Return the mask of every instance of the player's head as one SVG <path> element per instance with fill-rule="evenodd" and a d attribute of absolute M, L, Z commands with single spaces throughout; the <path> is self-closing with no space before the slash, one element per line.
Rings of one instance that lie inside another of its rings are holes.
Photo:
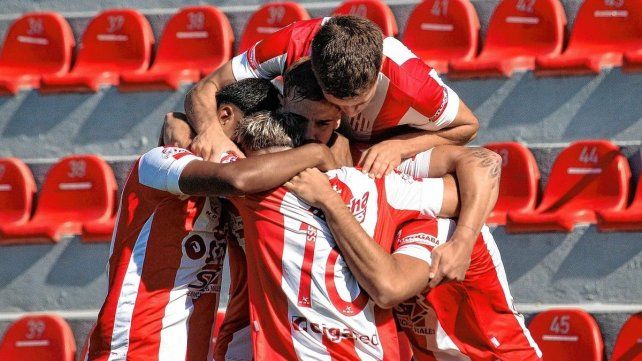
<path fill-rule="evenodd" d="M 301 116 L 293 113 L 278 111 L 260 111 L 252 114 L 241 119 L 237 128 L 235 136 L 236 141 L 240 148 L 248 157 L 257 154 L 279 151 L 299 146 L 305 142 L 305 135 L 308 121 Z"/>
<path fill-rule="evenodd" d="M 339 109 L 325 99 L 323 93 L 314 76 L 312 69 L 311 61 L 307 59 L 290 67 L 284 75 L 284 91 L 283 110 L 287 112 L 295 113 L 304 117 L 309 120 L 306 134 L 306 138 L 318 141 L 324 144 L 329 142 L 333 134 L 334 130 L 338 128 L 340 124 L 341 113 Z"/>
<path fill-rule="evenodd" d="M 216 94 L 217 107 L 217 114 L 223 130 L 227 137 L 232 137 L 240 120 L 245 116 L 260 111 L 268 111 L 275 110 L 280 106 L 278 90 L 268 80 L 251 78 L 239 81 L 228 85 L 224 87 Z"/>
<path fill-rule="evenodd" d="M 314 72 L 327 100 L 341 108 L 344 113 L 351 117 L 362 111 L 374 95 L 376 83 L 383 59 L 383 35 L 380 29 L 371 21 L 360 17 L 352 16 L 335 16 L 326 22 L 315 36 L 312 42 L 312 63 Z"/>

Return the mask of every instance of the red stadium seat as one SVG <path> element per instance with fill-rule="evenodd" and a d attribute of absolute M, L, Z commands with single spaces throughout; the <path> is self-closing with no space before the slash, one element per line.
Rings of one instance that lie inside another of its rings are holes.
<path fill-rule="evenodd" d="M 22 225 L 10 225 L 0 226 L 0 238 L 5 238 L 15 242 L 30 243 L 58 241 L 64 235 L 81 235 L 82 225 L 95 222 L 104 222 L 113 217 L 117 186 L 112 170 L 104 160 L 94 155 L 77 155 L 64 158 L 51 168 L 42 187 L 37 208 L 33 219 Z"/>
<path fill-rule="evenodd" d="M 576 74 L 599 73 L 602 68 L 621 66 L 623 62 L 623 54 L 642 51 L 642 3 L 638 0 L 586 0 L 582 5 L 576 16 L 569 44 L 566 50 L 561 56 L 541 57 L 537 59 L 537 75 L 553 75 Z"/>
<path fill-rule="evenodd" d="M 618 147 L 605 140 L 596 140 L 592 141 L 580 141 L 573 143 L 558 156 L 553 165 L 541 203 L 533 213 L 521 213 L 509 211 L 507 215 L 507 231 L 515 233 L 524 232 L 559 231 L 570 232 L 576 223 L 597 223 L 595 210 L 620 210 L 625 208 L 629 192 L 630 170 L 627 160 L 619 151 Z"/>
<path fill-rule="evenodd" d="M 149 66 L 154 39 L 151 27 L 145 17 L 136 10 L 129 9 L 105 10 L 91 20 L 83 35 L 76 62 L 71 72 L 65 75 L 55 75 L 43 76 L 41 86 L 41 92 L 86 92 L 90 91 L 97 92 L 101 86 L 119 85 L 119 75 L 129 73 L 138 73 L 146 71 Z"/>
<path fill-rule="evenodd" d="M 0 346 L 0 360 L 7 361 L 35 360 L 41 361 L 73 361 L 75 357 L 76 346 L 73 334 L 67 322 L 59 316 L 43 314 L 35 314 L 22 317 L 11 325 L 7 330 Z"/>
<path fill-rule="evenodd" d="M 624 71 L 642 71 L 642 50 L 638 51 L 632 51 L 624 53 Z"/>
<path fill-rule="evenodd" d="M 29 219 L 32 212 L 34 194 L 36 193 L 36 185 L 32 174 L 28 167 L 21 161 L 15 158 L 0 158 L 0 224 L 5 225 L 24 225 Z M 0 243 L 4 243 L 1 238 Z"/>
<path fill-rule="evenodd" d="M 39 88 L 41 75 L 62 75 L 67 73 L 71 64 L 72 52 L 75 42 L 71 28 L 65 19 L 59 14 L 52 12 L 32 12 L 24 15 L 13 23 L 8 30 L 0 56 L 0 94 L 17 94 L 21 88 Z"/>
<path fill-rule="evenodd" d="M 232 48 L 234 40 L 232 29 L 225 15 L 219 10 L 211 5 L 185 7 L 171 18 L 166 26 L 160 42 L 154 63 L 149 71 L 142 73 L 126 73 L 121 76 L 119 89 L 125 91 L 158 90 L 175 90 L 181 87 L 181 83 L 193 83 L 199 81 L 202 75 L 207 75 L 219 67 L 231 58 L 233 53 Z"/>
<path fill-rule="evenodd" d="M 627 209 L 619 210 L 597 210 L 597 216 L 598 224 L 597 226 L 600 231 L 642 231 L 642 176 L 641 174 L 637 186 L 636 194 L 632 203 Z"/>
<path fill-rule="evenodd" d="M 81 236 L 83 242 L 110 242 L 112 238 L 113 231 L 115 227 L 116 217 L 115 213 L 111 217 L 105 220 L 101 220 L 97 221 L 84 223 L 82 227 L 82 232 Z"/>
<path fill-rule="evenodd" d="M 620 331 L 614 346 L 611 359 L 613 361 L 642 361 L 642 312 L 640 312 L 631 316 L 625 323 Z"/>
<path fill-rule="evenodd" d="M 508 142 L 504 143 L 494 143 L 485 145 L 485 148 L 492 150 L 502 156 L 502 171 L 500 185 L 499 196 L 495 207 L 487 220 L 488 224 L 506 225 L 506 215 L 509 210 L 516 212 L 532 212 L 535 208 L 538 197 L 539 191 L 540 172 L 534 157 L 532 153 L 524 146 L 515 142 Z"/>
<path fill-rule="evenodd" d="M 379 26 L 385 36 L 396 36 L 398 33 L 398 27 L 394 15 L 389 7 L 382 0 L 345 0 L 333 13 L 333 15 L 353 15 L 363 17 L 369 19 Z"/>
<path fill-rule="evenodd" d="M 459 77 L 474 77 L 499 76 L 510 77 L 515 70 L 533 70 L 535 66 L 535 58 L 539 56 L 556 56 L 560 54 L 562 49 L 566 22 L 565 12 L 559 0 L 543 0 L 535 1 L 513 0 L 503 0 L 496 8 L 491 18 L 484 48 L 477 58 L 470 60 L 462 60 L 451 62 L 450 74 Z"/>
<path fill-rule="evenodd" d="M 273 2 L 265 4 L 250 17 L 243 33 L 238 50 L 239 54 L 244 52 L 260 40 L 293 22 L 297 21 L 311 19 L 306 10 L 300 4 L 293 2 Z"/>
<path fill-rule="evenodd" d="M 564 361 L 571 360 L 594 361 L 602 361 L 604 345 L 599 327 L 594 319 L 585 311 L 578 309 L 552 309 L 538 314 L 532 319 L 528 327 L 532 336 L 542 351 L 544 361 Z"/>
<path fill-rule="evenodd" d="M 448 69 L 448 62 L 456 60 L 470 60 L 475 56 L 478 48 L 480 26 L 476 11 L 469 0 L 428 0 L 419 4 L 410 15 L 404 32 L 403 43 L 426 63 L 441 73 L 446 73 Z"/>

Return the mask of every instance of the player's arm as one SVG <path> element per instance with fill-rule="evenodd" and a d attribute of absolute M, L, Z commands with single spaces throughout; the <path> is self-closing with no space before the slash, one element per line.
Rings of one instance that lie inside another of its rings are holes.
<path fill-rule="evenodd" d="M 285 56 L 279 57 L 287 52 L 287 47 L 291 37 L 291 27 L 286 27 L 268 36 L 262 41 L 254 45 L 250 50 L 238 55 L 197 83 L 186 96 L 184 106 L 189 120 L 197 135 L 191 146 L 191 150 L 205 159 L 218 161 L 217 157 L 225 151 L 232 150 L 238 154 L 242 154 L 233 142 L 226 137 L 221 128 L 217 116 L 216 93 L 223 87 L 234 82 L 249 78 L 260 78 L 271 79 L 282 74 L 285 67 Z M 279 58 L 279 61 L 274 61 L 275 56 Z"/>
<path fill-rule="evenodd" d="M 337 132 L 334 132 L 330 140 L 327 144 L 331 151 L 335 159 L 340 166 L 344 166 L 349 167 L 353 166 L 353 161 L 352 159 L 349 141 L 347 138 Z"/>
<path fill-rule="evenodd" d="M 351 271 L 361 285 L 379 306 L 389 308 L 424 290 L 429 282 L 429 268 L 425 262 L 403 255 L 391 255 L 372 239 L 356 220 L 341 198 L 331 187 L 326 176 L 317 170 L 310 168 L 293 179 L 285 185 L 307 202 L 323 211 L 337 243 Z M 435 188 L 435 192 L 439 193 L 443 184 L 443 199 L 438 205 L 434 202 L 421 212 L 433 216 L 451 217 L 457 214 L 458 204 L 456 184 L 451 176 L 447 176 L 442 179 L 426 180 L 435 183 L 429 184 L 416 182 L 414 187 Z M 422 195 L 414 193 L 409 196 L 418 197 Z"/>

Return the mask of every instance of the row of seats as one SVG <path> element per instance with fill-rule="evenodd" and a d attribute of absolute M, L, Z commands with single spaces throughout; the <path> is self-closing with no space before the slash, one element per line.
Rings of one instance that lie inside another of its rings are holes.
<path fill-rule="evenodd" d="M 631 172 L 627 160 L 620 152 L 617 146 L 605 140 L 576 141 L 563 150 L 554 161 L 546 186 L 539 202 L 540 173 L 534 157 L 528 149 L 519 143 L 496 143 L 485 146 L 501 155 L 503 160 L 500 192 L 497 204 L 487 222 L 491 224 L 505 225 L 507 232 L 514 233 L 555 231 L 562 232 L 571 232 L 576 224 L 596 224 L 599 231 L 642 231 L 642 177 L 638 180 L 637 191 L 631 204 L 627 207 L 630 193 Z"/>
<path fill-rule="evenodd" d="M 579 223 L 597 224 L 599 231 L 642 231 L 642 175 L 638 182 L 636 194 L 628 207 L 631 173 L 627 160 L 611 142 L 603 140 L 588 140 L 573 143 L 561 152 L 553 164 L 545 190 L 540 198 L 540 173 L 533 154 L 523 145 L 513 142 L 489 144 L 485 146 L 501 155 L 503 160 L 498 201 L 488 220 L 489 224 L 506 226 L 507 231 L 513 233 L 555 231 L 569 232 Z M 66 235 L 81 235 L 84 241 L 106 241 L 111 239 L 117 208 L 117 185 L 112 169 L 104 160 L 95 155 L 74 155 L 62 159 L 49 170 L 39 195 L 37 208 L 34 201 L 36 188 L 32 173 L 23 162 L 15 158 L 0 158 L 0 244 L 56 242 Z"/>
<path fill-rule="evenodd" d="M 603 340 L 599 327 L 591 315 L 580 309 L 551 309 L 538 314 L 531 320 L 528 327 L 533 337 L 540 347 L 546 361 L 565 361 L 569 360 L 602 361 L 604 349 Z M 0 359 L 6 361 L 28 360 L 51 361 L 74 361 L 76 344 L 69 325 L 61 317 L 51 314 L 36 314 L 23 317 L 12 324 L 6 332 L 0 345 Z M 630 317 L 621 328 L 615 344 L 611 358 L 612 361 L 624 361 L 641 360 L 642 353 L 642 312 Z M 401 332 L 399 335 L 401 360 L 408 361 L 412 360 L 412 351 L 408 340 Z M 219 310 L 213 336 L 214 343 L 225 313 Z M 87 354 L 88 342 L 85 341 L 79 360 L 84 360 Z"/>
<path fill-rule="evenodd" d="M 159 90 L 178 89 L 182 83 L 194 83 L 230 59 L 233 53 L 234 34 L 226 16 L 214 6 L 193 6 L 182 9 L 170 19 L 165 28 L 153 62 L 152 49 L 155 41 L 149 22 L 141 13 L 132 9 L 105 10 L 93 18 L 85 30 L 74 61 L 74 39 L 70 26 L 63 17 L 53 12 L 28 13 L 13 23 L 7 33 L 0 57 L 0 94 L 14 94 L 23 88 L 39 88 L 43 93 L 89 91 L 97 92 L 103 86 L 117 86 L 124 91 Z M 642 70 L 642 4 L 636 0 L 586 0 L 578 12 L 568 46 L 563 53 L 566 18 L 560 0 L 502 0 L 491 17 L 485 45 L 479 56 L 479 19 L 469 0 L 428 0 L 419 4 L 409 17 L 403 40 L 419 56 L 442 73 L 448 72 L 454 77 L 509 76 L 516 70 L 535 70 L 542 75 L 597 73 L 603 68 L 623 65 L 628 70 Z M 250 17 L 239 46 L 239 51 L 244 51 L 252 44 L 293 21 L 308 19 L 309 15 L 301 5 L 293 2 L 267 3 Z M 382 0 L 347 0 L 333 12 L 368 17 L 380 26 L 387 36 L 397 36 L 398 30 L 393 13 Z"/>

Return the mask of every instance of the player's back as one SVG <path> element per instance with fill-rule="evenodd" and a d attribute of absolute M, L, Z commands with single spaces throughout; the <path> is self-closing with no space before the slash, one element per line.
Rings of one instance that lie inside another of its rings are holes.
<path fill-rule="evenodd" d="M 341 256 L 330 231 L 321 214 L 281 187 L 268 194 L 247 196 L 243 201 L 237 200 L 245 224 L 249 277 L 250 312 L 252 321 L 254 354 L 257 360 L 333 359 L 350 360 L 393 360 L 398 358 L 396 330 L 390 312 L 379 309 L 360 287 Z M 372 180 L 353 168 L 345 168 L 331 174 L 333 185 L 370 235 L 392 233 L 380 238 L 388 242 L 381 245 L 389 249 L 395 229 L 387 230 L 385 218 L 377 223 L 385 208 L 379 196 L 384 182 Z"/>

